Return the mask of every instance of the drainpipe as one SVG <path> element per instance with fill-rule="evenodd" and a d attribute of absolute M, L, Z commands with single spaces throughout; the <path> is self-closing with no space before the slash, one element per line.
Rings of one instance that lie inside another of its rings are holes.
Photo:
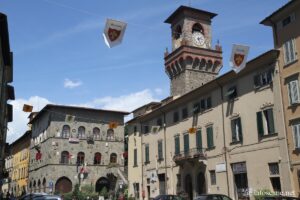
<path fill-rule="evenodd" d="M 168 187 L 167 180 L 168 180 L 167 176 L 168 178 L 167 173 L 167 155 L 166 140 L 166 116 L 165 112 L 162 112 L 163 116 L 163 121 L 164 137 L 164 144 L 165 150 L 164 152 L 165 156 L 164 154 L 165 160 L 164 158 L 165 164 L 165 186 L 166 194 L 168 194 L 168 190 L 167 185 Z"/>
<path fill-rule="evenodd" d="M 223 101 L 224 103 L 223 91 L 223 87 L 217 80 L 216 82 L 219 87 L 220 87 L 220 91 L 222 92 L 220 92 L 222 103 L 222 123 L 223 139 L 223 144 L 224 154 L 226 166 L 226 173 L 227 189 L 227 195 L 230 196 L 229 178 L 229 176 L 228 171 L 230 167 L 228 163 L 226 141 L 225 131 L 225 127 L 224 110 L 224 105 Z"/>
<path fill-rule="evenodd" d="M 141 182 L 142 198 L 145 199 L 143 198 L 142 194 L 143 196 L 144 186 L 144 173 L 143 173 L 144 171 L 143 166 L 144 168 L 143 163 L 143 128 L 142 130 L 143 126 L 142 123 L 140 123 L 141 127 L 140 131 L 141 135 L 141 176 L 142 182 Z M 140 194 L 140 191 L 139 192 Z"/>

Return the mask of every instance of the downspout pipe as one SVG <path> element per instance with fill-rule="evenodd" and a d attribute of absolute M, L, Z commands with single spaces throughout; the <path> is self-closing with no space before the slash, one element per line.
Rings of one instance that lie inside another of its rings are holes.
<path fill-rule="evenodd" d="M 225 131 L 225 127 L 224 110 L 224 100 L 223 91 L 223 87 L 216 79 L 216 82 L 220 89 L 221 101 L 222 101 L 221 105 L 222 103 L 221 109 L 222 107 L 222 124 L 223 140 L 223 144 L 224 154 L 226 166 L 226 173 L 227 189 L 227 193 L 228 197 L 230 195 L 229 178 L 229 173 L 228 171 L 230 167 L 228 163 L 228 159 L 226 141 Z"/>

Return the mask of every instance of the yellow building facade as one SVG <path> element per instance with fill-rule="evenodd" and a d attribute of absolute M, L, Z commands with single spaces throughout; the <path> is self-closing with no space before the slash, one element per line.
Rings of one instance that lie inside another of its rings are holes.
<path fill-rule="evenodd" d="M 10 175 L 9 173 L 10 179 L 9 188 L 10 192 L 14 194 L 16 196 L 20 196 L 27 191 L 28 178 L 29 158 L 29 153 L 30 141 L 31 131 L 27 131 L 26 133 L 13 143 L 10 145 L 11 155 L 13 159 L 12 160 L 12 169 Z"/>

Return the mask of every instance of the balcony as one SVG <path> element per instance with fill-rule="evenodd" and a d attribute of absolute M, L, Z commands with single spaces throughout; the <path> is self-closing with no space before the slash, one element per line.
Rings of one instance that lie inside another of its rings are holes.
<path fill-rule="evenodd" d="M 192 148 L 194 149 L 190 149 L 187 151 L 182 151 L 177 154 L 174 155 L 173 159 L 176 164 L 182 164 L 184 162 L 189 161 L 193 161 L 206 160 L 207 156 L 206 157 L 205 149 L 203 148 Z"/>

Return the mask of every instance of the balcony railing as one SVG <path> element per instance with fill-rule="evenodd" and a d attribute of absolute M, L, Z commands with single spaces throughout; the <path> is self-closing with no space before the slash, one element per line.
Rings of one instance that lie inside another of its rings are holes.
<path fill-rule="evenodd" d="M 186 151 L 182 151 L 174 155 L 173 160 L 176 162 L 184 161 L 189 160 L 196 159 L 200 160 L 199 159 L 205 160 L 207 156 L 206 157 L 205 149 L 203 148 L 192 148 L 194 149 L 190 149 Z"/>

